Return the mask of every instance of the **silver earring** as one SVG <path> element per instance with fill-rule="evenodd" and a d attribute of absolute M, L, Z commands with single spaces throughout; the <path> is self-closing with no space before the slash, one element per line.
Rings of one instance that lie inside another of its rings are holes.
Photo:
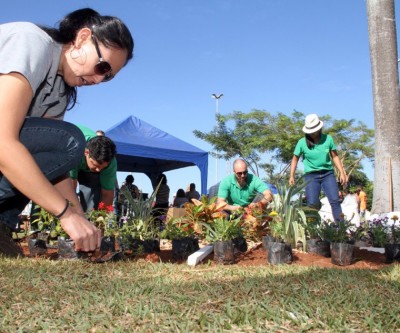
<path fill-rule="evenodd" d="M 75 47 L 72 51 L 71 49 L 70 55 L 73 60 L 75 60 L 80 57 L 81 53 L 80 55 L 81 51 L 80 53 L 79 49 L 75 49 Z"/>
<path fill-rule="evenodd" d="M 75 47 L 74 49 L 70 51 L 70 53 L 71 59 L 75 60 L 75 62 L 81 65 L 83 65 L 85 64 L 87 59 L 87 55 L 84 48 L 76 49 Z"/>

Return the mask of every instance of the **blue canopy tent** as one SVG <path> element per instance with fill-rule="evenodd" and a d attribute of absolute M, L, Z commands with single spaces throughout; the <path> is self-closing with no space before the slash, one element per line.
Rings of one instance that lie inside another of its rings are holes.
<path fill-rule="evenodd" d="M 201 177 L 201 192 L 206 195 L 207 191 L 208 153 L 169 134 L 149 124 L 134 116 L 131 116 L 106 131 L 106 136 L 110 138 L 115 142 L 117 149 L 117 153 L 118 171 L 145 173 L 150 179 L 154 187 L 158 175 L 164 172 L 195 165 L 200 169 Z"/>

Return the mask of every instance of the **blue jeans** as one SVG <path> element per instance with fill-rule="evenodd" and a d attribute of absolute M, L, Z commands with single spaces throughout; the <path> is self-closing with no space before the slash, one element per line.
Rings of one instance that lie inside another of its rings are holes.
<path fill-rule="evenodd" d="M 49 181 L 55 183 L 62 177 L 68 176 L 69 171 L 79 165 L 84 153 L 86 142 L 83 134 L 79 128 L 70 123 L 58 120 L 32 117 L 34 118 L 26 118 L 20 132 L 20 141 L 26 147 L 33 157 L 40 169 Z M 19 191 L 0 173 L 0 222 L 5 224 L 10 228 L 14 230 L 18 228 L 20 222 L 19 215 L 30 200 Z M 28 174 L 31 170 L 25 170 Z M 13 158 L 11 154 L 8 158 Z"/>
<path fill-rule="evenodd" d="M 321 190 L 321 187 L 327 197 L 332 209 L 332 213 L 335 221 L 343 220 L 342 212 L 339 195 L 339 191 L 337 183 L 333 171 L 322 171 L 316 172 L 309 173 L 305 175 L 305 180 L 308 184 L 306 188 L 306 193 L 307 205 L 314 208 L 319 209 L 320 207 L 320 202 L 319 198 Z"/>

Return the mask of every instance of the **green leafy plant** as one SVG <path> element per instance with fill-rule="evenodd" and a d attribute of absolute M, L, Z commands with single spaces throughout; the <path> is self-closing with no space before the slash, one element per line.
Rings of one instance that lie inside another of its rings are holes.
<path fill-rule="evenodd" d="M 133 199 L 130 191 L 126 188 L 123 193 L 129 204 L 129 209 L 126 216 L 122 219 L 122 225 L 119 230 L 119 234 L 122 239 L 126 240 L 130 238 L 134 238 L 142 240 L 158 238 L 159 234 L 159 227 L 156 222 L 152 205 L 160 185 L 159 183 L 158 185 L 149 199 L 145 200 L 141 196 L 137 199 Z"/>
<path fill-rule="evenodd" d="M 164 229 L 160 232 L 160 237 L 166 239 L 181 239 L 187 237 L 195 237 L 196 233 L 192 222 L 184 217 L 178 218 L 172 218 L 164 223 Z"/>
<path fill-rule="evenodd" d="M 206 240 L 212 243 L 219 241 L 223 241 L 232 240 L 238 237 L 242 237 L 241 216 L 234 218 L 230 218 L 223 216 L 224 217 L 219 217 L 215 219 L 209 223 L 202 223 L 205 229 L 205 235 Z"/>
<path fill-rule="evenodd" d="M 302 208 L 302 192 L 308 184 L 304 181 L 304 177 L 301 177 L 293 186 L 289 186 L 282 182 L 278 183 L 276 186 L 278 192 L 274 199 L 274 213 L 272 225 L 279 222 L 282 226 L 281 230 L 276 226 L 276 231 L 280 231 L 280 234 L 275 236 L 292 246 L 294 249 L 296 246 L 298 241 L 302 240 L 304 251 L 306 248 L 306 240 L 305 227 L 307 223 L 306 216 Z"/>
<path fill-rule="evenodd" d="M 332 243 L 351 243 L 355 241 L 355 229 L 350 220 L 345 219 L 343 220 L 335 221 L 335 222 L 328 220 L 322 221 L 320 229 L 320 234 L 322 239 L 328 241 Z"/>
<path fill-rule="evenodd" d="M 312 208 L 308 207 L 303 207 L 303 210 L 305 214 L 306 218 L 306 223 L 305 227 L 306 237 L 308 239 L 322 239 L 321 232 L 320 227 L 321 229 L 321 218 L 317 209 Z"/>
<path fill-rule="evenodd" d="M 34 219 L 31 224 L 37 231 L 42 232 L 48 233 L 50 239 L 57 239 L 58 236 L 68 238 L 68 236 L 61 226 L 61 221 L 52 214 L 48 212 L 43 208 L 36 204 L 35 209 L 37 212 L 32 215 Z"/>
<path fill-rule="evenodd" d="M 372 241 L 373 245 L 377 247 L 382 247 L 389 242 L 390 237 L 388 234 L 388 226 L 389 218 L 390 217 L 386 216 L 382 218 L 375 218 L 369 221 L 368 222 L 368 232 Z"/>

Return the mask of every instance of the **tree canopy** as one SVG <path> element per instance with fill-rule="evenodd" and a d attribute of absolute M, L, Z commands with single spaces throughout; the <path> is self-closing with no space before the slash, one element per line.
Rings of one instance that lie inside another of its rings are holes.
<path fill-rule="evenodd" d="M 213 146 L 211 154 L 227 160 L 233 158 L 241 158 L 247 161 L 250 169 L 254 174 L 259 175 L 259 170 L 264 169 L 268 176 L 268 181 L 273 181 L 282 172 L 286 170 L 292 158 L 295 145 L 304 134 L 301 130 L 304 124 L 305 114 L 295 110 L 289 115 L 281 113 L 273 114 L 264 110 L 253 110 L 248 113 L 237 111 L 224 115 L 217 115 L 218 126 L 209 132 L 194 131 L 195 136 L 207 142 Z M 327 115 L 319 118 L 324 121 L 324 132 L 332 135 L 337 146 L 339 155 L 347 173 L 352 177 L 361 181 L 367 178 L 363 172 L 361 161 L 365 159 L 373 161 L 374 153 L 373 141 L 374 131 L 361 122 L 353 119 L 347 120 L 342 119 L 333 120 L 331 116 Z"/>

